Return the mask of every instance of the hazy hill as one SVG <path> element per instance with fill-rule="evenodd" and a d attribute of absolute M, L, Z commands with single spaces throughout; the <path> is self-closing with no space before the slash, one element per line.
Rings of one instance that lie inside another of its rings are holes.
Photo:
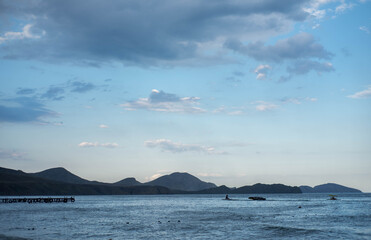
<path fill-rule="evenodd" d="M 202 181 L 196 177 L 187 173 L 181 173 L 177 172 L 169 175 L 166 175 L 158 178 L 152 181 L 145 183 L 145 185 L 159 186 L 163 186 L 168 188 L 170 189 L 186 191 L 198 191 L 211 188 L 215 188 L 216 186 L 215 184 L 207 182 Z"/>
<path fill-rule="evenodd" d="M 93 184 L 98 182 L 93 182 L 82 178 L 70 172 L 64 168 L 60 167 L 56 167 L 58 168 L 53 168 L 49 169 L 39 172 L 35 173 L 31 173 L 31 175 L 38 177 L 55 181 L 76 184 Z"/>
<path fill-rule="evenodd" d="M 250 186 L 245 186 L 238 188 L 229 188 L 225 186 L 224 185 L 216 188 L 206 189 L 198 192 L 198 193 L 203 194 L 252 194 L 273 193 L 282 193 L 280 194 L 289 193 L 302 193 L 299 187 L 285 186 L 287 185 L 279 184 L 259 184 L 261 183 Z"/>
<path fill-rule="evenodd" d="M 142 183 L 141 183 L 134 178 L 132 177 L 130 178 L 126 178 L 120 181 L 113 183 L 114 185 L 127 186 L 135 186 L 142 185 Z"/>
<path fill-rule="evenodd" d="M 362 193 L 360 190 L 343 186 L 338 184 L 332 183 L 328 183 L 326 184 L 318 185 L 313 188 L 312 188 L 308 186 L 300 186 L 300 190 L 301 189 L 303 193 Z"/>

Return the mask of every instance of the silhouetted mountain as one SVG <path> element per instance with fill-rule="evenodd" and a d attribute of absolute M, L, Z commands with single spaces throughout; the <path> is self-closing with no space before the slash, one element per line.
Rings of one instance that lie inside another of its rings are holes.
<path fill-rule="evenodd" d="M 250 186 L 245 186 L 238 188 L 229 188 L 225 186 L 216 187 L 216 184 L 204 182 L 197 178 L 187 173 L 173 173 L 143 184 L 139 182 L 134 178 L 127 178 L 112 184 L 86 180 L 75 175 L 63 168 L 54 168 L 36 173 L 26 173 L 20 170 L 13 170 L 0 167 L 0 195 L 97 195 L 142 194 L 172 194 L 176 193 L 191 194 L 233 194 L 290 193 L 334 193 L 345 192 L 362 193 L 359 190 L 331 183 L 320 185 L 313 188 L 308 186 L 294 187 L 278 184 L 266 185 L 268 184 L 257 184 Z"/>
<path fill-rule="evenodd" d="M 194 193 L 201 194 L 228 194 L 232 193 L 233 190 L 236 190 L 234 189 L 229 188 L 224 185 L 221 186 L 213 188 L 206 189 L 199 191 L 198 191 Z"/>
<path fill-rule="evenodd" d="M 120 181 L 113 183 L 114 185 L 127 186 L 135 186 L 142 185 L 142 183 L 141 183 L 134 178 L 132 177 L 130 178 L 126 178 Z"/>
<path fill-rule="evenodd" d="M 76 184 L 97 184 L 100 182 L 94 182 L 81 178 L 65 169 L 66 168 L 58 167 L 57 168 L 53 168 L 49 169 L 39 172 L 35 173 L 31 173 L 31 175 L 38 177 L 55 181 Z"/>
<path fill-rule="evenodd" d="M 313 188 L 312 188 L 308 186 L 300 186 L 300 190 L 301 189 L 303 193 L 362 193 L 360 190 L 343 186 L 338 184 L 330 183 L 326 183 L 328 184 L 324 184 L 316 186 Z"/>
<path fill-rule="evenodd" d="M 300 186 L 300 188 L 303 194 L 304 193 L 315 193 L 315 192 L 314 188 L 313 188 L 309 186 Z"/>
<path fill-rule="evenodd" d="M 6 196 L 35 195 L 64 195 L 62 196 L 71 195 L 109 195 L 154 194 L 164 194 L 181 193 L 176 191 L 170 190 L 168 188 L 159 186 L 138 186 L 128 187 L 97 184 L 76 184 L 60 182 L 46 179 L 47 178 L 40 178 L 34 175 L 25 173 L 21 171 L 17 171 L 9 169 L 0 168 L 0 195 Z"/>
<path fill-rule="evenodd" d="M 259 183 L 251 186 L 245 186 L 238 188 L 233 192 L 238 193 L 302 193 L 299 187 L 294 187 L 288 186 L 281 184 L 263 184 Z"/>
<path fill-rule="evenodd" d="M 198 191 L 210 188 L 215 188 L 216 186 L 215 184 L 201 181 L 200 179 L 187 173 L 181 173 L 178 172 L 167 175 L 158 178 L 152 181 L 145 183 L 145 185 L 159 186 L 163 186 L 169 188 L 169 189 L 185 191 Z"/>
<path fill-rule="evenodd" d="M 301 191 L 299 187 L 294 187 L 288 186 L 281 184 L 274 184 L 270 185 L 266 184 L 259 184 L 261 183 L 250 186 L 245 186 L 238 188 L 229 188 L 225 186 L 224 185 L 216 188 L 206 189 L 198 192 L 196 193 L 205 194 L 246 194 L 277 193 L 301 193 Z"/>

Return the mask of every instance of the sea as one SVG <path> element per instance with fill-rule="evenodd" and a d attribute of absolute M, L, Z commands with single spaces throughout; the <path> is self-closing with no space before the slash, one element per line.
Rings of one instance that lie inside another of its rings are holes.
<path fill-rule="evenodd" d="M 72 203 L 0 203 L 0 239 L 18 240 L 23 239 L 106 239 L 248 239 L 371 239 L 371 193 L 361 194 L 337 194 L 337 200 L 329 200 L 329 194 L 258 194 L 228 195 L 232 200 L 223 200 L 226 195 L 141 195 L 91 196 L 73 196 L 77 200 Z M 266 201 L 258 201 L 248 200 L 250 196 L 266 197 Z"/>

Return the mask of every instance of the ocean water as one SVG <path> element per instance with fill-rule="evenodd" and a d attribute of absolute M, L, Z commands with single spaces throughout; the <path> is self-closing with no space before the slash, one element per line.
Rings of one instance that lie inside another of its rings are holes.
<path fill-rule="evenodd" d="M 330 201 L 327 194 L 250 194 L 246 195 L 229 195 L 234 201 L 223 201 L 224 195 L 163 195 L 141 196 L 75 196 L 75 203 L 36 203 L 32 204 L 24 203 L 0 204 L 0 239 L 140 239 L 292 239 L 371 239 L 371 194 L 338 194 L 338 201 Z M 261 196 L 266 197 L 267 201 L 253 201 L 248 199 L 249 196 Z"/>

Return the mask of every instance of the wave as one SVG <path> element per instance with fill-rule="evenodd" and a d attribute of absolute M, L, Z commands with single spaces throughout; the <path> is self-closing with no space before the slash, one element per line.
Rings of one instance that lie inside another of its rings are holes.
<path fill-rule="evenodd" d="M 305 235 L 307 236 L 311 234 L 316 234 L 322 231 L 315 229 L 310 229 L 293 227 L 279 226 L 269 225 L 267 226 L 262 227 L 262 230 L 271 232 L 274 236 L 281 236 L 279 237 L 288 236 L 294 236 Z"/>
<path fill-rule="evenodd" d="M 30 240 L 26 238 L 17 237 L 13 236 L 9 236 L 1 234 L 0 235 L 0 240 Z"/>

